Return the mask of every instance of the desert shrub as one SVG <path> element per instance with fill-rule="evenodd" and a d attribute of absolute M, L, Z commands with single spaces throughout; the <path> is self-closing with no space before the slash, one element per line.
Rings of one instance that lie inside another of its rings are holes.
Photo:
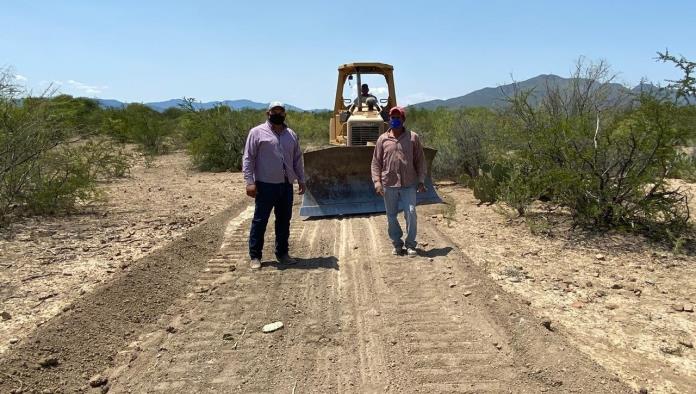
<path fill-rule="evenodd" d="M 173 142 L 174 132 L 172 125 L 164 115 L 142 104 L 132 103 L 121 109 L 114 109 L 104 110 L 105 113 L 102 120 L 101 127 L 105 133 L 120 142 L 128 142 L 137 144 L 145 154 L 153 155 L 167 153 L 170 149 Z"/>
<path fill-rule="evenodd" d="M 686 196 L 682 191 L 669 189 L 666 178 L 679 166 L 682 159 L 677 147 L 688 140 L 691 131 L 679 126 L 677 119 L 678 108 L 675 103 L 646 94 L 633 97 L 619 97 L 612 88 L 608 67 L 601 63 L 585 67 L 580 64 L 568 87 L 549 86 L 547 94 L 538 106 L 530 103 L 531 91 L 517 91 L 510 99 L 510 106 L 506 114 L 513 126 L 505 132 L 505 154 L 499 154 L 495 159 L 498 166 L 507 169 L 497 182 L 491 182 L 489 194 L 512 205 L 521 213 L 534 200 L 543 196 L 551 203 L 568 208 L 577 224 L 598 228 L 623 226 L 653 229 L 658 227 L 679 228 L 685 227 L 689 216 Z"/>
<path fill-rule="evenodd" d="M 89 128 L 94 119 L 89 113 L 96 110 L 89 101 L 74 101 L 68 97 L 58 97 L 54 99 L 47 97 L 21 97 L 23 90 L 11 83 L 13 74 L 8 70 L 0 70 L 0 225 L 5 225 L 22 213 L 55 213 L 73 211 L 78 202 L 91 200 L 97 196 L 96 182 L 100 179 L 126 174 L 129 165 L 127 159 L 111 142 L 93 137 L 86 139 L 82 136 L 91 134 Z"/>
<path fill-rule="evenodd" d="M 94 172 L 84 153 L 84 148 L 79 147 L 61 146 L 45 153 L 34 165 L 18 167 L 24 178 L 23 186 L 20 193 L 14 196 L 17 206 L 28 213 L 37 214 L 55 214 L 61 212 L 70 212 L 74 210 L 78 202 L 90 201 L 98 195 L 95 181 Z"/>
<path fill-rule="evenodd" d="M 237 171 L 241 170 L 244 147 L 249 130 L 266 120 L 266 114 L 264 110 L 256 110 L 250 109 L 234 110 L 226 106 L 218 106 L 212 109 L 202 110 L 195 110 L 192 99 L 187 99 L 183 108 L 184 112 L 178 119 L 178 128 L 192 158 L 194 166 L 202 171 Z M 301 142 L 301 147 L 305 148 L 309 144 L 322 144 L 328 141 L 328 132 L 330 113 L 326 111 L 317 113 L 288 111 L 287 120 L 288 126 L 296 132 Z"/>
<path fill-rule="evenodd" d="M 180 124 L 185 138 L 188 142 L 188 149 L 191 155 L 193 163 L 200 171 L 211 171 L 240 170 L 242 162 L 245 141 L 249 130 L 262 121 L 263 112 L 250 110 L 235 111 L 226 106 L 219 106 L 213 109 L 203 110 L 198 110 L 191 109 L 180 118 Z"/>
<path fill-rule="evenodd" d="M 51 150 L 28 172 L 28 178 L 27 187 L 18 202 L 31 213 L 46 214 L 51 214 L 74 211 L 78 203 L 89 202 L 101 196 L 97 187 L 97 181 L 126 176 L 130 167 L 129 156 L 108 140 L 98 139 L 67 145 L 62 145 Z"/>
<path fill-rule="evenodd" d="M 323 145 L 328 143 L 329 137 L 329 123 L 332 112 L 328 111 L 312 112 L 303 112 L 289 111 L 287 114 L 287 123 L 297 134 L 301 141 L 303 149 L 310 145 Z M 262 118 L 265 119 L 265 113 Z"/>
<path fill-rule="evenodd" d="M 425 145 L 438 150 L 433 164 L 432 173 L 434 177 L 455 179 L 466 183 L 470 179 L 478 176 L 482 167 L 491 163 L 491 153 L 498 148 L 497 138 L 499 129 L 504 126 L 495 111 L 485 108 L 470 108 L 454 110 L 448 110 L 444 108 L 429 110 L 412 108 L 407 111 L 407 126 L 420 134 Z"/>
<path fill-rule="evenodd" d="M 680 70 L 683 74 L 682 78 L 677 80 L 668 80 L 669 84 L 668 87 L 676 92 L 676 96 L 677 100 L 682 100 L 687 103 L 693 103 L 696 98 L 696 69 L 696 62 L 691 61 L 682 56 L 675 56 L 665 49 L 665 52 L 657 52 L 657 60 L 666 63 L 670 63 Z"/>

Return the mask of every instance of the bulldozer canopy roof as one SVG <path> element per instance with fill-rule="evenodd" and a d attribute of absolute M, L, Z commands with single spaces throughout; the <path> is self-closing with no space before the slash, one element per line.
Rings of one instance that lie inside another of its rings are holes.
<path fill-rule="evenodd" d="M 354 73 L 358 71 L 361 73 L 377 73 L 381 74 L 386 72 L 393 71 L 393 66 L 388 64 L 380 63 L 350 63 L 339 66 L 338 70 L 347 73 Z"/>

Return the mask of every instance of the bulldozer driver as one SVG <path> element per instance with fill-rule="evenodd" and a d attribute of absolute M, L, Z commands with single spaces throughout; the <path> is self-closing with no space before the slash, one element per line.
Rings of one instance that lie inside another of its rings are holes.
<path fill-rule="evenodd" d="M 275 215 L 275 254 L 278 262 L 285 265 L 294 264 L 295 260 L 289 256 L 289 236 L 293 202 L 293 184 L 296 180 L 299 185 L 298 194 L 302 195 L 305 191 L 305 180 L 302 156 L 298 136 L 285 122 L 286 113 L 284 104 L 276 101 L 269 104 L 267 115 L 267 121 L 251 129 L 246 140 L 243 158 L 242 169 L 246 185 L 246 194 L 255 199 L 255 209 L 250 231 L 249 242 L 250 268 L 256 270 L 260 269 L 266 227 L 272 209 Z"/>
<path fill-rule="evenodd" d="M 390 127 L 387 131 L 380 135 L 376 142 L 371 165 L 371 173 L 376 194 L 383 195 L 388 225 L 387 231 L 393 245 L 392 255 L 404 255 L 404 243 L 406 248 L 406 254 L 410 257 L 415 257 L 417 253 L 416 246 L 417 223 L 416 206 L 417 201 L 416 192 L 426 192 L 424 183 L 427 171 L 423 147 L 418 135 L 404 127 L 405 117 L 405 110 L 400 107 L 394 107 L 389 111 Z M 397 218 L 400 206 L 403 210 L 406 226 L 406 233 L 405 244 L 402 238 L 403 232 Z"/>
<path fill-rule="evenodd" d="M 351 113 L 352 109 L 358 107 L 362 103 L 367 104 L 370 111 L 372 111 L 374 107 L 377 103 L 377 97 L 369 93 L 369 88 L 368 84 L 361 84 L 361 92 L 360 96 L 355 99 L 351 107 Z"/>

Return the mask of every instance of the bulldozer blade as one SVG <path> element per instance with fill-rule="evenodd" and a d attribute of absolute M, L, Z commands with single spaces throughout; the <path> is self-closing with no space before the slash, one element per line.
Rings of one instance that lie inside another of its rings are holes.
<path fill-rule="evenodd" d="M 371 164 L 374 146 L 359 146 L 354 147 L 336 146 L 304 152 L 304 166 L 307 186 L 300 210 L 300 217 L 314 217 L 344 215 L 363 214 L 385 212 L 384 198 L 376 193 L 371 177 Z M 417 205 L 443 202 L 435 191 L 430 174 L 431 165 L 437 151 L 430 148 L 424 148 L 428 172 L 425 182 L 426 192 L 417 193 Z"/>

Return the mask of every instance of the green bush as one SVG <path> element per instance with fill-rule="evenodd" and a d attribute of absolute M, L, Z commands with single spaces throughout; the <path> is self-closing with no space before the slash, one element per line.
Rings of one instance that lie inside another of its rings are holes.
<path fill-rule="evenodd" d="M 674 103 L 645 94 L 635 97 L 617 97 L 611 94 L 607 69 L 601 64 L 583 69 L 579 68 L 569 87 L 549 87 L 549 93 L 537 107 L 530 102 L 531 92 L 517 92 L 510 99 L 511 106 L 507 114 L 513 127 L 505 132 L 507 154 L 499 154 L 495 159 L 501 166 L 520 170 L 519 176 L 510 175 L 495 187 L 499 199 L 509 203 L 521 212 L 535 199 L 543 195 L 552 203 L 570 209 L 576 223 L 596 228 L 623 226 L 651 229 L 658 227 L 683 228 L 688 221 L 687 197 L 681 190 L 670 190 L 666 180 L 679 165 L 682 159 L 677 147 L 685 143 L 690 137 L 691 130 L 679 126 L 677 113 L 679 109 Z"/>
<path fill-rule="evenodd" d="M 48 152 L 34 165 L 27 168 L 26 181 L 21 194 L 17 196 L 17 202 L 22 209 L 32 214 L 54 214 L 62 212 L 70 212 L 74 210 L 78 202 L 90 201 L 98 196 L 95 179 L 92 175 L 91 166 L 87 161 L 79 148 L 61 147 Z"/>
<path fill-rule="evenodd" d="M 133 103 L 127 106 L 123 109 L 114 109 L 106 110 L 102 122 L 101 126 L 105 131 L 109 135 L 120 142 L 131 142 L 139 145 L 143 152 L 150 155 L 161 154 L 168 152 L 172 143 L 174 132 L 171 122 L 168 122 L 164 115 L 142 104 Z"/>
<path fill-rule="evenodd" d="M 78 203 L 88 202 L 97 199 L 100 195 L 96 187 L 98 181 L 126 175 L 130 166 L 127 156 L 110 142 L 104 140 L 70 143 L 63 142 L 49 149 L 34 152 L 34 157 L 21 163 L 16 164 L 4 171 L 0 188 L 0 215 L 6 220 L 9 213 L 47 214 L 68 213 L 74 211 Z"/>
<path fill-rule="evenodd" d="M 25 191 L 19 201 L 29 212 L 37 214 L 54 214 L 62 212 L 71 212 L 75 210 L 78 203 L 90 202 L 100 197 L 100 193 L 96 186 L 98 181 L 112 178 L 125 176 L 130 166 L 126 155 L 110 142 L 105 140 L 93 140 L 84 143 L 60 146 L 48 152 L 30 172 Z"/>
<path fill-rule="evenodd" d="M 235 111 L 226 106 L 219 106 L 213 109 L 197 111 L 191 110 L 181 117 L 180 123 L 185 139 L 189 141 L 189 151 L 192 157 L 193 164 L 201 171 L 219 171 L 232 170 L 239 171 L 241 167 L 245 141 L 249 130 L 261 122 L 262 111 L 245 110 Z"/>
<path fill-rule="evenodd" d="M 19 100 L 22 90 L 10 83 L 12 74 L 5 70 L 0 70 L 0 225 L 6 224 L 19 214 L 26 213 L 48 214 L 73 211 L 78 202 L 88 201 L 98 197 L 96 182 L 101 179 L 125 175 L 129 166 L 126 155 L 109 141 L 91 136 L 88 140 L 83 137 L 94 134 L 90 128 L 100 122 L 94 113 L 99 111 L 90 100 L 74 100 L 68 96 L 28 98 Z"/>
<path fill-rule="evenodd" d="M 195 167 L 202 171 L 237 171 L 241 170 L 245 142 L 250 129 L 266 121 L 266 114 L 264 110 L 245 109 L 241 110 L 233 110 L 226 106 L 219 106 L 215 108 L 206 110 L 195 110 L 189 101 L 186 111 L 178 118 L 178 125 L 182 138 L 188 145 L 188 149 Z M 298 134 L 302 148 L 306 148 L 307 144 L 324 144 L 328 139 L 330 112 L 315 113 L 288 111 L 286 123 Z"/>
<path fill-rule="evenodd" d="M 310 145 L 319 146 L 327 144 L 329 140 L 329 123 L 332 113 L 331 111 L 313 112 L 299 112 L 291 111 L 287 113 L 287 123 L 297 134 L 301 140 L 302 150 Z M 263 117 L 265 120 L 265 113 Z"/>
<path fill-rule="evenodd" d="M 490 152 L 496 149 L 496 142 L 497 131 L 502 127 L 500 117 L 492 110 L 484 108 L 471 108 L 452 110 L 441 108 L 434 110 L 414 109 L 408 109 L 407 118 L 407 126 L 421 135 L 425 145 L 437 149 L 438 152 L 433 163 L 432 173 L 434 177 L 455 179 L 465 183 L 479 175 L 479 171 L 484 165 L 491 164 Z"/>

